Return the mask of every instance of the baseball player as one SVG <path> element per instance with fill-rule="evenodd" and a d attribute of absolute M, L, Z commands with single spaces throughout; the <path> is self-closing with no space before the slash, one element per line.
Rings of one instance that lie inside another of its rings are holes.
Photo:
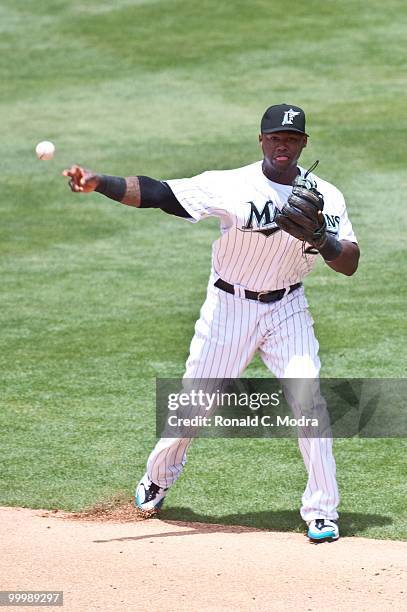
<path fill-rule="evenodd" d="M 319 349 L 302 282 L 320 256 L 336 272 L 351 276 L 358 268 L 359 250 L 342 193 L 333 185 L 296 164 L 307 142 L 304 111 L 295 105 L 279 104 L 268 108 L 262 117 L 259 139 L 263 154 L 262 160 L 237 169 L 205 172 L 191 178 L 161 181 L 144 176 L 120 177 L 100 175 L 76 165 L 64 171 L 74 192 L 98 192 L 123 204 L 140 208 L 154 207 L 194 223 L 211 216 L 219 218 L 220 235 L 213 245 L 211 270 L 206 298 L 197 321 L 186 364 L 185 379 L 238 379 L 257 351 L 267 367 L 278 379 L 318 377 L 320 369 Z M 307 531 L 310 541 L 337 540 L 339 536 L 337 507 L 339 499 L 331 437 L 304 437 L 299 437 L 299 445 L 308 475 L 300 512 L 308 527 Z M 143 511 L 160 508 L 169 489 L 179 477 L 185 464 L 190 438 L 161 438 L 149 456 L 146 473 L 137 486 L 135 504 Z"/>

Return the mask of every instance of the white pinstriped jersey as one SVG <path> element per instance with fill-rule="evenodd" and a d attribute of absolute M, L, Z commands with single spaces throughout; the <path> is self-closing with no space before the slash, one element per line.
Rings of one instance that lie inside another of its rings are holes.
<path fill-rule="evenodd" d="M 181 204 L 191 216 L 190 221 L 195 222 L 210 216 L 219 217 L 221 236 L 214 242 L 212 252 L 212 276 L 254 291 L 267 291 L 284 288 L 301 281 L 313 268 L 317 255 L 304 254 L 302 242 L 280 230 L 274 221 L 276 211 L 282 208 L 292 190 L 292 186 L 272 182 L 262 173 L 262 161 L 238 169 L 206 172 L 191 178 L 171 180 L 166 181 Z M 327 224 L 327 230 L 338 238 L 357 242 L 347 214 L 344 197 L 336 187 L 315 175 L 311 174 L 324 198 L 324 214 Z M 306 169 L 299 167 L 302 176 Z"/>

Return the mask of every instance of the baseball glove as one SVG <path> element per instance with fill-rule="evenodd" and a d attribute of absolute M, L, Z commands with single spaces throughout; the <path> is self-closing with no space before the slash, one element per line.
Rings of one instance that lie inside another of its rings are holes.
<path fill-rule="evenodd" d="M 307 178 L 308 173 L 303 177 L 297 177 L 294 182 L 293 190 L 282 210 L 277 213 L 274 219 L 278 227 L 298 239 L 311 245 L 314 249 L 318 249 L 324 242 L 326 235 L 326 222 L 322 213 L 324 206 L 324 200 L 322 195 L 316 188 L 315 182 Z M 307 252 L 315 252 L 310 250 Z"/>

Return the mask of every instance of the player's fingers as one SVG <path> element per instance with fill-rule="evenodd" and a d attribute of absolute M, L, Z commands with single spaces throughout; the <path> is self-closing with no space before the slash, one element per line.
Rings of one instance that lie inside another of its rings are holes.
<path fill-rule="evenodd" d="M 73 165 L 72 167 L 67 169 L 63 170 L 62 175 L 66 177 L 70 177 L 71 179 L 72 180 L 68 183 L 71 184 L 72 181 L 78 181 L 78 175 L 77 170 Z"/>
<path fill-rule="evenodd" d="M 62 175 L 66 177 L 71 177 L 72 179 L 75 175 L 75 173 L 72 168 L 67 169 L 63 170 Z"/>
<path fill-rule="evenodd" d="M 63 175 L 68 176 L 75 174 L 75 173 L 79 167 L 80 166 L 74 165 L 73 165 L 68 168 L 64 169 L 62 173 Z"/>
<path fill-rule="evenodd" d="M 63 173 L 66 176 L 71 176 L 69 177 L 76 178 L 78 182 L 85 173 L 86 171 L 81 167 L 77 165 L 74 165 L 69 168 L 64 170 Z"/>
<path fill-rule="evenodd" d="M 63 170 L 62 174 L 65 176 L 70 178 L 69 185 L 73 192 L 86 192 L 93 191 L 97 183 L 97 175 L 93 172 L 85 169 L 78 165 L 74 165 L 69 168 Z"/>
<path fill-rule="evenodd" d="M 70 189 L 74 192 L 81 192 L 83 191 L 83 187 L 82 187 L 76 183 L 74 179 L 71 179 L 69 182 Z"/>

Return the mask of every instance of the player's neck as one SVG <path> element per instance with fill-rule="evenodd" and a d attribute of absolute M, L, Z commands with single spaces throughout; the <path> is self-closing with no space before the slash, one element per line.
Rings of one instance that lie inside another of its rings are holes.
<path fill-rule="evenodd" d="M 300 172 L 299 168 L 297 166 L 288 168 L 288 169 L 280 171 L 272 167 L 263 160 L 262 167 L 263 174 L 271 181 L 281 184 L 288 185 L 292 185 L 294 180 Z"/>

